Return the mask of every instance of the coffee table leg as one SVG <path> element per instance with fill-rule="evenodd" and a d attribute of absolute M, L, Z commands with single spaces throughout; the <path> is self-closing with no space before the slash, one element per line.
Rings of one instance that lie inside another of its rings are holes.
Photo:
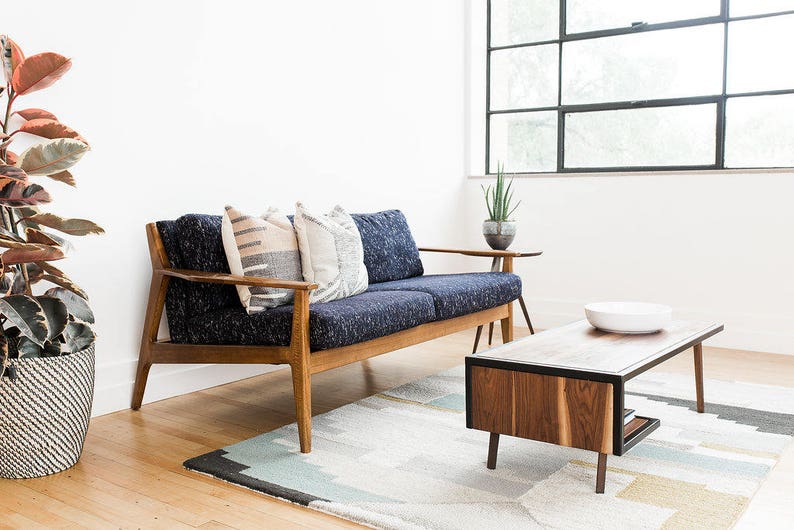
<path fill-rule="evenodd" d="M 697 410 L 700 414 L 704 412 L 703 380 L 703 367 L 702 344 L 696 344 L 694 347 L 694 358 L 695 378 L 697 402 Z"/>
<path fill-rule="evenodd" d="M 596 487 L 595 492 L 600 494 L 604 493 L 605 485 L 607 458 L 607 454 L 599 453 L 596 480 Z"/>
<path fill-rule="evenodd" d="M 496 465 L 497 455 L 500 435 L 497 433 L 491 433 L 490 436 L 489 448 L 487 462 L 487 469 L 495 469 Z"/>

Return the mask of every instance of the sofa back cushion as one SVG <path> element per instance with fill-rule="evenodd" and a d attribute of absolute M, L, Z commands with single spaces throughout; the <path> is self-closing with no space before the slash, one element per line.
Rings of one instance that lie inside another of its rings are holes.
<path fill-rule="evenodd" d="M 364 261 L 367 269 L 370 284 L 403 279 L 422 275 L 424 271 L 417 247 L 404 214 L 398 210 L 389 210 L 381 212 L 362 214 L 351 214 L 361 235 L 364 252 Z"/>
<path fill-rule="evenodd" d="M 222 241 L 221 228 L 222 217 L 218 215 L 187 214 L 174 221 L 161 221 L 157 224 L 171 267 L 203 271 L 230 273 Z M 186 320 L 207 312 L 228 307 L 240 307 L 240 301 L 234 286 L 193 282 L 172 278 L 166 297 L 166 308 L 170 334 L 174 342 L 187 342 Z"/>

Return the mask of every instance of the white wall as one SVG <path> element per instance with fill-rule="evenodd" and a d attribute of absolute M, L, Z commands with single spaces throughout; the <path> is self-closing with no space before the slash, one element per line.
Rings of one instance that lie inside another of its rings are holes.
<path fill-rule="evenodd" d="M 616 176 L 556 177 L 515 179 L 515 196 L 523 201 L 515 215 L 520 223 L 515 247 L 543 249 L 543 257 L 519 260 L 518 271 L 523 276 L 525 299 L 538 326 L 544 328 L 583 318 L 583 305 L 592 301 L 622 299 L 655 301 L 673 306 L 675 317 L 723 322 L 726 330 L 709 341 L 713 345 L 750 350 L 794 354 L 794 206 L 794 173 L 711 173 L 687 174 L 631 174 Z M 467 27 L 471 37 L 466 51 L 469 104 L 469 132 L 466 150 L 468 175 L 484 175 L 485 0 L 470 0 L 471 9 Z M 466 231 L 470 244 L 482 244 L 479 225 L 487 215 L 479 186 L 487 180 L 470 179 L 466 186 Z"/>
<path fill-rule="evenodd" d="M 220 213 L 225 202 L 256 212 L 272 204 L 289 210 L 297 199 L 321 210 L 339 202 L 353 212 L 403 208 L 420 244 L 462 244 L 464 167 L 463 82 L 464 5 L 457 0 L 375 2 L 367 0 L 282 2 L 207 1 L 65 2 L 58 0 L 27 0 L 2 6 L 2 31 L 11 35 L 28 54 L 54 50 L 74 58 L 74 68 L 49 90 L 25 97 L 21 104 L 49 109 L 91 141 L 93 149 L 76 168 L 77 191 L 56 183 L 47 186 L 56 199 L 49 211 L 94 219 L 107 229 L 106 237 L 77 239 L 77 253 L 59 264 L 91 294 L 99 334 L 95 415 L 128 407 L 149 279 L 149 266 L 143 224 L 189 212 Z M 206 387 L 260 372 L 262 367 L 154 366 L 150 378 L 147 401 Z M 446 261 L 426 261 L 427 268 L 444 268 Z"/>

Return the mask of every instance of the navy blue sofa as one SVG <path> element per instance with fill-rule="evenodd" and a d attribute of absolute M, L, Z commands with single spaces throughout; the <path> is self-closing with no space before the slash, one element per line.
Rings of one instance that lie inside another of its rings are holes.
<path fill-rule="evenodd" d="M 339 300 L 308 305 L 308 291 L 314 287 L 310 283 L 232 276 L 229 271 L 221 236 L 221 216 L 193 214 L 147 226 L 153 269 L 152 284 L 146 316 L 132 408 L 140 408 L 149 368 L 154 363 L 287 363 L 292 367 L 302 451 L 310 451 L 310 375 L 314 373 L 501 319 L 504 340 L 512 339 L 512 302 L 521 295 L 521 279 L 512 272 L 512 251 L 425 250 L 504 258 L 504 272 L 425 275 L 417 246 L 403 214 L 398 210 L 352 215 L 361 233 L 370 286 L 365 293 Z M 295 288 L 295 303 L 248 315 L 240 302 L 234 285 L 239 284 Z M 171 340 L 159 340 L 156 331 L 165 306 Z"/>

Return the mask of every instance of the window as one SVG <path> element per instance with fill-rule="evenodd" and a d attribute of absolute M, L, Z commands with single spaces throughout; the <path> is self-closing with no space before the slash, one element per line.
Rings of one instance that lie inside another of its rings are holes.
<path fill-rule="evenodd" d="M 794 69 L 785 64 L 788 51 L 794 49 L 794 0 L 489 0 L 488 5 L 488 41 L 486 107 L 486 172 L 494 173 L 499 162 L 511 173 L 794 167 Z"/>

